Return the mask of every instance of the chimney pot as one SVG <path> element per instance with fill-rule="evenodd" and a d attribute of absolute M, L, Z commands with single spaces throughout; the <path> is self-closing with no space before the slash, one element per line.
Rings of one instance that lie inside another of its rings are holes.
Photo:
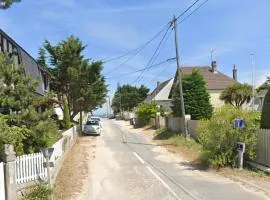
<path fill-rule="evenodd" d="M 217 71 L 217 62 L 216 61 L 212 61 L 211 64 L 211 70 L 213 73 Z"/>
<path fill-rule="evenodd" d="M 235 64 L 234 63 L 233 70 L 233 78 L 236 82 L 237 80 L 237 69 Z"/>

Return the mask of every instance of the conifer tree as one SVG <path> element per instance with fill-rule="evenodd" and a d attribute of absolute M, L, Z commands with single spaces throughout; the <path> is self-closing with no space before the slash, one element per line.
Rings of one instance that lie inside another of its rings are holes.
<path fill-rule="evenodd" d="M 29 76 L 25 75 L 23 66 L 16 66 L 12 61 L 7 54 L 0 53 L 0 76 L 1 80 L 0 97 L 0 106 L 4 114 L 5 119 L 8 126 L 13 127 L 21 127 L 25 128 L 29 130 L 23 142 L 25 152 L 37 152 L 42 148 L 51 146 L 59 137 L 57 129 L 55 122 L 51 118 L 52 114 L 52 110 L 48 109 L 47 105 L 49 97 L 40 96 L 36 93 L 36 89 L 40 80 L 34 80 Z"/>
<path fill-rule="evenodd" d="M 184 74 L 183 79 L 182 85 L 183 87 L 183 93 L 185 108 L 185 113 L 191 115 L 191 119 L 196 120 L 202 119 L 205 118 L 207 119 L 211 117 L 213 112 L 213 108 L 211 104 L 210 103 L 210 97 L 206 87 L 206 84 L 203 77 L 197 69 L 193 70 L 192 74 Z M 173 107 L 172 105 L 173 115 L 176 116 L 181 116 L 181 104 L 180 95 L 179 84 L 178 84 L 174 86 L 172 97 L 172 101 Z"/>
<path fill-rule="evenodd" d="M 262 108 L 261 123 L 261 128 L 266 129 L 270 129 L 270 89 L 268 89 L 268 91 L 264 99 L 263 110 Z"/>

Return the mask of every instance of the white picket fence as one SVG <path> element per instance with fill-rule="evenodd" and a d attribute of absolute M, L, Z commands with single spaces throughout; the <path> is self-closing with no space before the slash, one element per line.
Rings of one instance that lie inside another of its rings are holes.
<path fill-rule="evenodd" d="M 16 159 L 16 175 L 17 181 L 16 179 L 17 184 L 21 184 L 27 182 L 39 179 L 44 179 L 47 175 L 46 169 L 43 166 L 43 162 L 45 162 L 45 159 L 42 153 L 33 153 L 35 154 L 31 154 L 19 156 Z"/>
<path fill-rule="evenodd" d="M 0 164 L 0 200 L 5 200 L 5 188 L 4 173 L 4 165 L 1 161 Z"/>
<path fill-rule="evenodd" d="M 47 175 L 46 167 L 45 169 L 43 166 L 44 161 L 45 163 L 45 159 L 42 153 L 35 153 L 33 154 L 23 155 L 16 158 L 16 172 L 17 184 L 22 184 L 27 182 L 45 178 Z M 64 153 L 64 145 L 65 140 L 70 145 L 74 143 L 77 136 L 76 125 L 68 130 L 61 134 L 64 136 L 56 142 L 53 146 L 54 150 L 51 156 L 50 161 L 55 163 L 58 159 L 63 157 Z M 53 168 L 50 169 L 53 170 Z M 2 200 L 1 197 L 0 200 Z"/>
<path fill-rule="evenodd" d="M 54 150 L 50 159 L 50 161 L 54 162 L 59 158 L 63 156 L 64 150 L 63 152 L 64 139 L 62 138 L 56 142 L 53 146 Z"/>

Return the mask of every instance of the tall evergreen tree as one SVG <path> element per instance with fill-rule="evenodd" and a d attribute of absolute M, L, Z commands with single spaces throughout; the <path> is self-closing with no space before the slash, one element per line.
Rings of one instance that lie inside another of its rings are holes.
<path fill-rule="evenodd" d="M 210 97 L 206 87 L 206 84 L 203 77 L 200 73 L 199 70 L 195 69 L 197 70 L 193 70 L 192 74 L 187 74 L 183 75 L 182 88 L 183 86 L 183 93 L 185 108 L 185 113 L 191 115 L 191 119 L 196 120 L 197 120 L 205 118 L 207 119 L 211 117 L 213 112 L 213 108 L 211 104 L 210 103 Z M 175 116 L 181 116 L 181 104 L 180 95 L 179 84 L 178 84 L 174 86 L 172 97 L 172 105 L 173 103 L 172 109 L 174 117 Z"/>
<path fill-rule="evenodd" d="M 261 123 L 261 128 L 266 129 L 270 129 L 270 89 L 268 89 L 268 91 L 264 99 L 263 110 L 262 108 Z"/>
<path fill-rule="evenodd" d="M 71 36 L 54 46 L 50 42 L 46 40 L 44 44 L 45 49 L 49 54 L 49 58 L 51 66 L 49 70 L 54 77 L 51 82 L 51 88 L 58 96 L 59 100 L 63 101 L 63 96 L 67 97 L 69 112 L 70 110 L 71 119 L 73 119 L 79 112 L 84 111 L 90 112 L 95 109 L 101 106 L 106 102 L 107 86 L 105 83 L 105 79 L 101 72 L 103 68 L 102 62 L 96 61 L 91 61 L 88 59 L 84 58 L 83 53 L 86 47 L 79 39 L 73 36 Z"/>
<path fill-rule="evenodd" d="M 40 148 L 45 147 L 51 146 L 56 140 L 59 136 L 55 122 L 51 118 L 52 114 L 52 110 L 46 107 L 49 97 L 40 96 L 36 94 L 36 89 L 38 85 L 39 80 L 34 80 L 30 77 L 25 76 L 24 70 L 24 66 L 17 66 L 13 63 L 7 54 L 0 53 L 0 76 L 2 84 L 0 90 L 0 106 L 4 112 L 5 116 L 5 120 L 8 126 L 13 127 L 20 127 L 25 128 L 29 130 L 27 135 L 25 135 L 24 146 L 25 152 L 35 152 L 40 150 Z M 44 112 L 40 112 L 42 108 Z"/>

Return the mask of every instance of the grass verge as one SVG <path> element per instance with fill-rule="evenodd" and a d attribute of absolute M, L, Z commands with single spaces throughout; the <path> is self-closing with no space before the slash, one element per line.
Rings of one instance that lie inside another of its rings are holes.
<path fill-rule="evenodd" d="M 175 132 L 165 129 L 158 129 L 154 138 L 154 139 L 157 143 L 166 147 L 169 151 L 173 153 L 179 154 L 189 163 L 186 163 L 186 164 L 198 167 L 198 168 L 202 168 L 204 169 L 208 167 L 202 156 L 202 148 L 201 146 L 195 139 L 191 138 L 187 138 L 180 133 L 179 132 Z"/>

